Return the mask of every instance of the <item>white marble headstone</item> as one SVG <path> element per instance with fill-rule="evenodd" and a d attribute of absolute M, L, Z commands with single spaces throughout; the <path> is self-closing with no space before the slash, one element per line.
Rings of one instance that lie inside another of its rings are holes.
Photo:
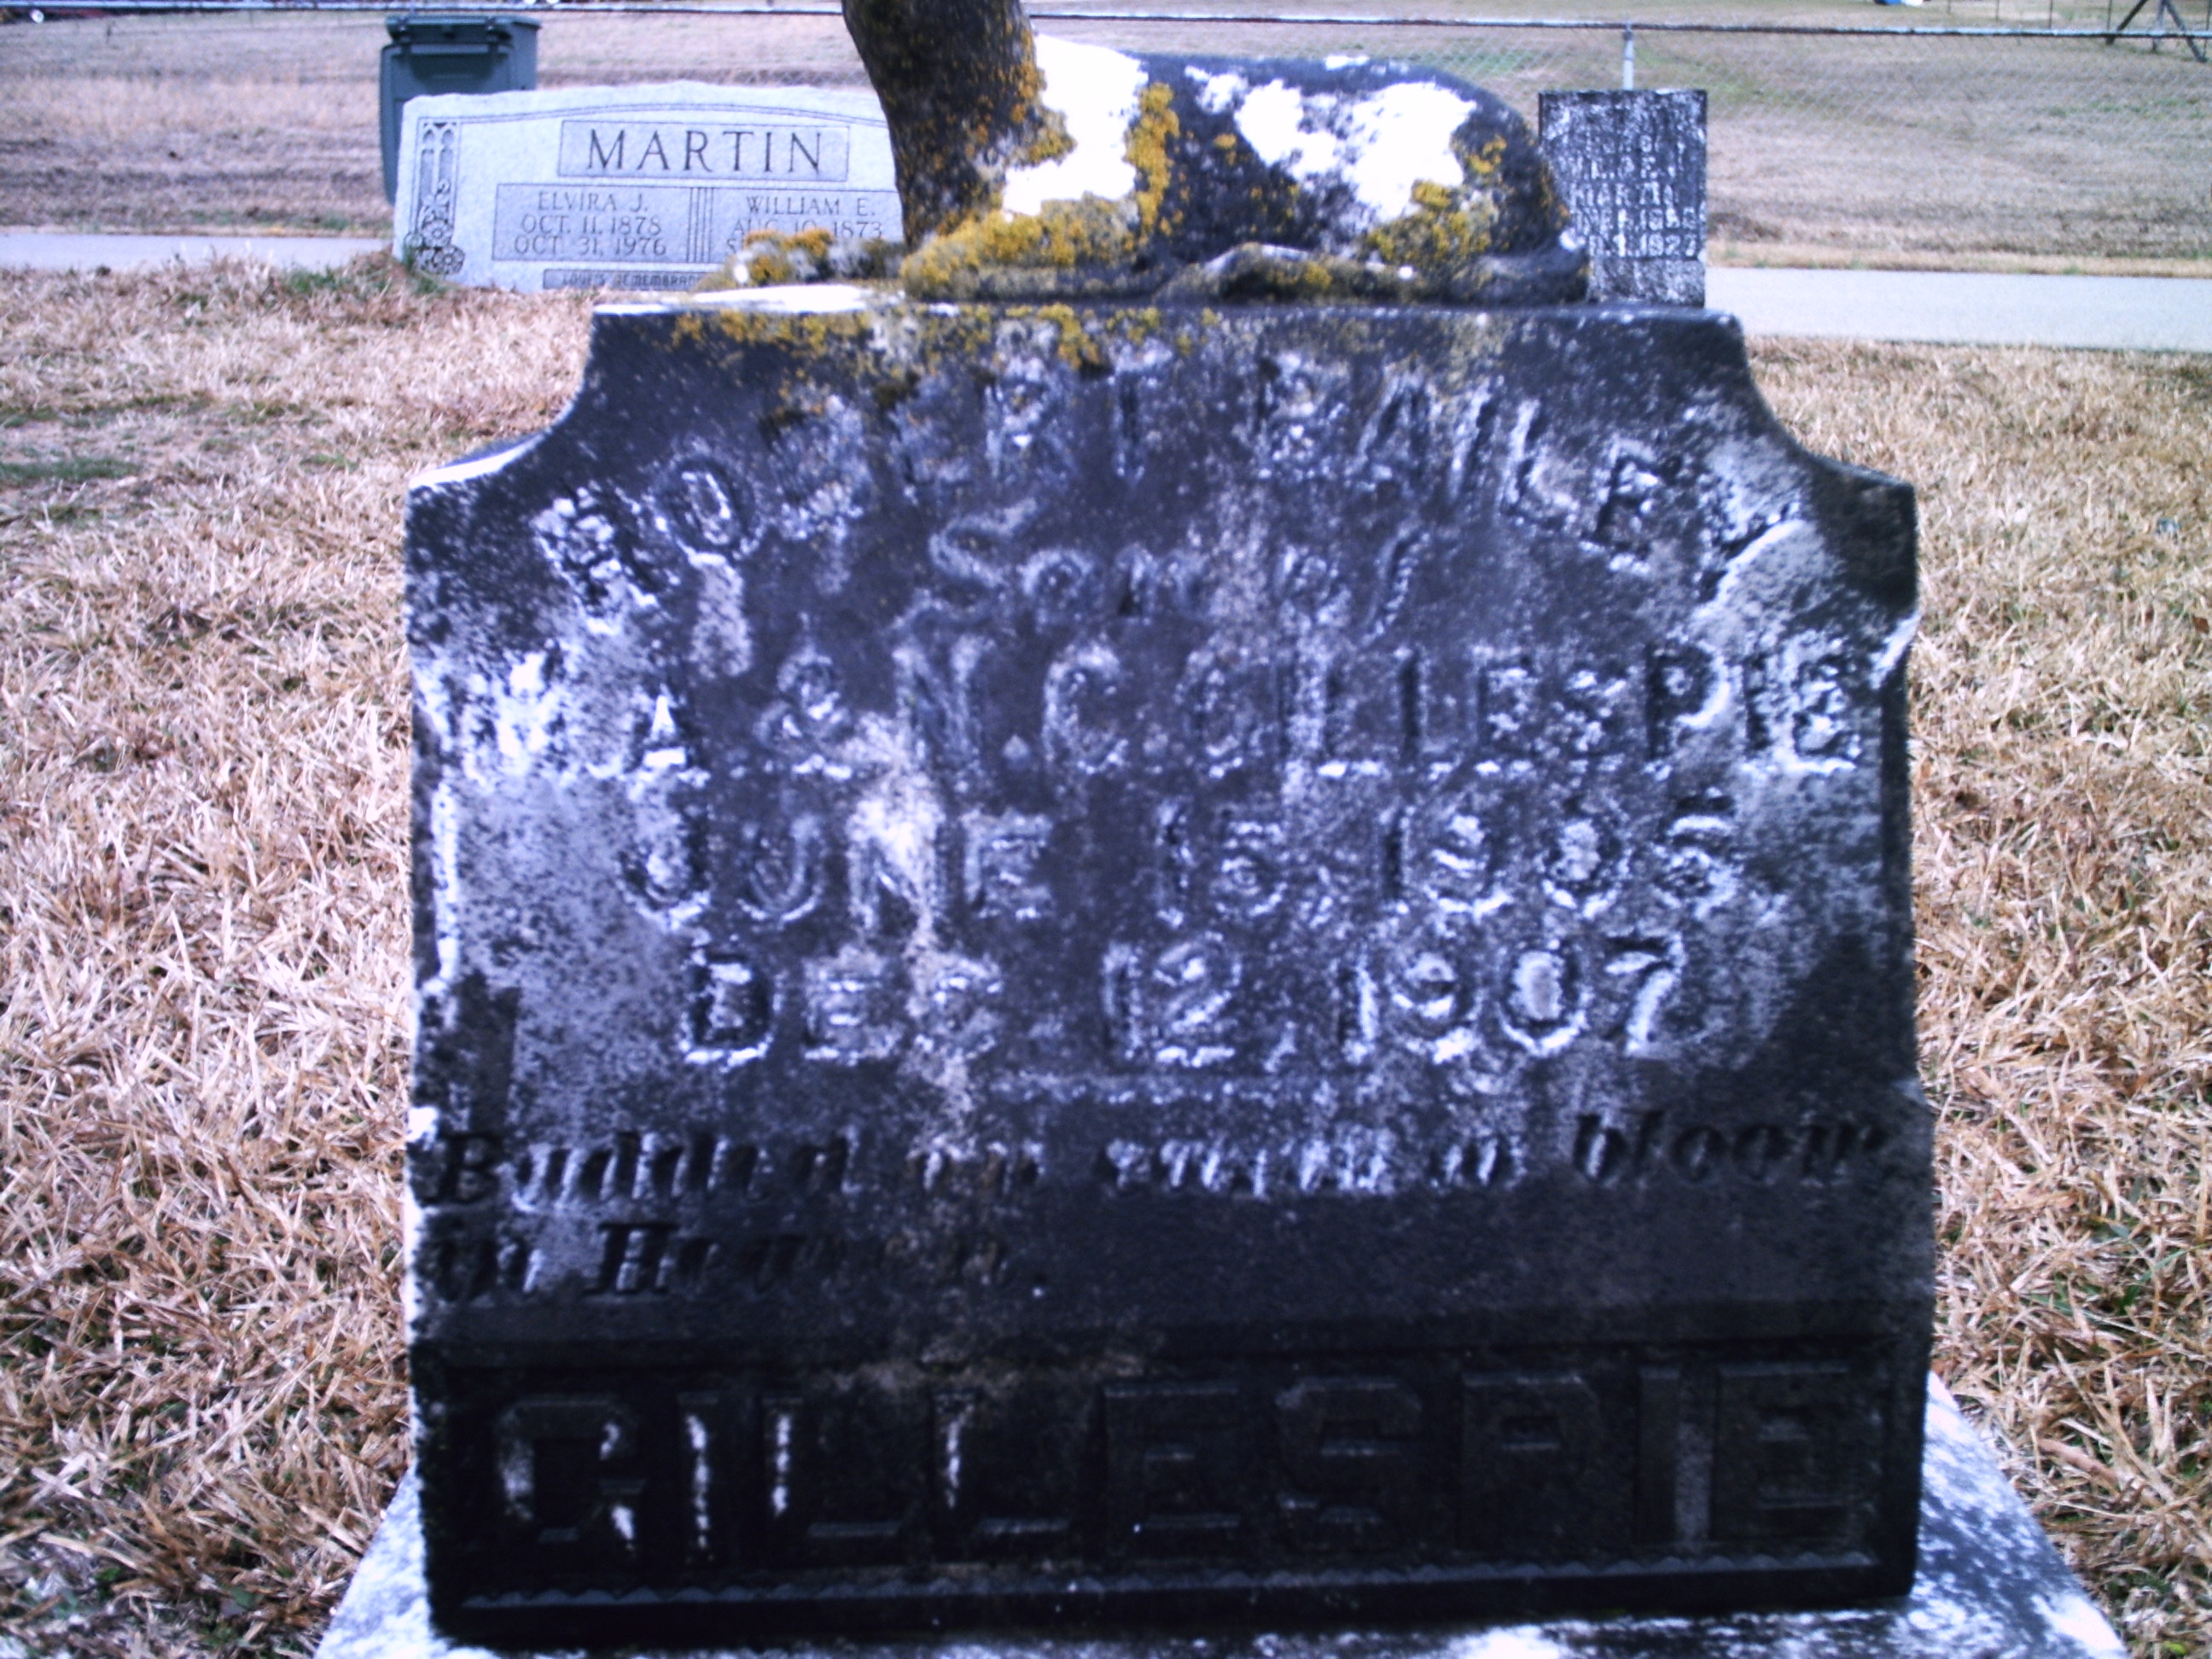
<path fill-rule="evenodd" d="M 868 92 L 678 83 L 417 97 L 405 105 L 393 251 L 425 270 L 460 284 L 532 290 L 580 287 L 685 289 L 741 248 L 750 233 L 825 228 L 840 238 L 899 240 L 902 227 L 888 133 L 876 97 Z"/>

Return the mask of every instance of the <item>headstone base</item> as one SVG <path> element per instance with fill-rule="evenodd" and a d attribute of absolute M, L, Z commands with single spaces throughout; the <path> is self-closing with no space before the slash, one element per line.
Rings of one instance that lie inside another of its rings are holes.
<path fill-rule="evenodd" d="M 1594 301 L 1633 301 L 1649 303 L 1702 307 L 1705 302 L 1705 264 L 1700 258 L 1637 258 L 1594 256 L 1591 261 L 1589 296 Z"/>
<path fill-rule="evenodd" d="M 1796 1659 L 1957 1659 L 1963 1655 L 2034 1655 L 2039 1659 L 2124 1659 L 2125 1647 L 2087 1597 L 1940 1382 L 1930 1377 L 1917 1581 L 1908 1598 L 1843 1609 L 1690 1618 L 1650 1616 L 1350 1632 L 1233 1632 L 1120 1638 L 1020 1633 L 891 1642 L 781 1644 L 774 1650 L 802 1659 L 1741 1659 L 1785 1652 Z M 495 1659 L 487 1650 L 451 1643 L 434 1632 L 428 1613 L 417 1485 L 411 1471 L 402 1485 L 318 1651 L 317 1659 Z M 716 1653 L 692 1650 L 682 1659 L 719 1659 Z"/>

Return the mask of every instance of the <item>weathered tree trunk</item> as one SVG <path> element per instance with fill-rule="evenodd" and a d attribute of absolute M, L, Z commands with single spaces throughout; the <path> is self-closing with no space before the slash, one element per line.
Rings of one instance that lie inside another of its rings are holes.
<path fill-rule="evenodd" d="M 1041 134 L 1037 73 L 1031 33 L 1021 0 L 842 0 L 847 26 L 886 113 L 902 202 L 905 235 L 910 246 L 994 204 L 1007 167 L 1022 157 Z"/>

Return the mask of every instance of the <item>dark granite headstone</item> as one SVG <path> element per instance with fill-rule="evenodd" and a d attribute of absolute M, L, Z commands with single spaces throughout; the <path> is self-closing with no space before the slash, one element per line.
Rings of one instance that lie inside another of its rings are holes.
<path fill-rule="evenodd" d="M 1570 1608 L 1806 1604 L 1902 1591 L 1911 1577 L 1930 1300 L 1929 1118 L 1915 1087 L 1903 667 L 1914 614 L 1913 499 L 1905 485 L 1806 454 L 1761 402 L 1732 320 L 1694 312 L 921 307 L 834 289 L 602 309 L 578 399 L 547 433 L 421 480 L 409 503 L 409 614 L 416 679 L 417 1046 L 411 1337 L 430 1595 L 446 1628 L 504 1644 L 741 1640 L 775 1632 L 1106 1620 L 1384 1619 Z"/>
<path fill-rule="evenodd" d="M 1706 94 L 1702 90 L 1545 91 L 1540 94 L 1540 141 L 1559 189 L 1591 257 L 1590 297 L 1703 306 L 1706 208 Z"/>

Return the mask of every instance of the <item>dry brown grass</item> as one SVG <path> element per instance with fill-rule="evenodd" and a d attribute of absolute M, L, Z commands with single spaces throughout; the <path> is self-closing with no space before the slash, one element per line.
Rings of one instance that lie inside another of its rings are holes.
<path fill-rule="evenodd" d="M 0 289 L 0 1620 L 68 1654 L 281 1649 L 336 1595 L 404 1458 L 401 1360 L 396 1340 L 396 1148 L 405 1092 L 403 1012 L 407 714 L 394 560 L 400 492 L 411 469 L 549 418 L 574 380 L 583 307 L 572 300 L 413 295 L 386 270 L 330 289 L 239 270 L 109 281 L 8 279 Z"/>
<path fill-rule="evenodd" d="M 1776 407 L 1810 446 L 1912 478 L 1922 489 L 1926 624 L 1915 659 L 1916 820 L 1924 1070 L 1942 1116 L 1938 1367 L 2009 1448 L 2009 1468 L 2143 1655 L 2212 1652 L 2212 1337 L 2207 1319 L 2212 1206 L 2212 359 L 2078 353 L 1776 345 L 1759 352 L 1759 374 Z"/>
<path fill-rule="evenodd" d="M 385 265 L 358 265 L 333 284 L 234 268 L 103 279 L 0 277 L 0 1623 L 35 1653 L 291 1652 L 310 1642 L 405 1455 L 394 1263 L 396 1150 L 404 1105 L 405 689 L 396 611 L 398 498 L 411 470 L 548 419 L 574 381 L 585 308 L 573 297 L 416 293 Z M 1814 447 L 1906 475 L 1923 485 L 1929 623 L 1917 660 L 1920 862 L 1927 1072 L 1943 1119 L 1942 1369 L 2006 1441 L 2014 1474 L 2145 1656 L 2212 1649 L 2212 1341 L 2206 1332 L 2212 930 L 2212 362 L 2199 359 L 1791 343 L 1758 354 L 1775 405 Z"/>

